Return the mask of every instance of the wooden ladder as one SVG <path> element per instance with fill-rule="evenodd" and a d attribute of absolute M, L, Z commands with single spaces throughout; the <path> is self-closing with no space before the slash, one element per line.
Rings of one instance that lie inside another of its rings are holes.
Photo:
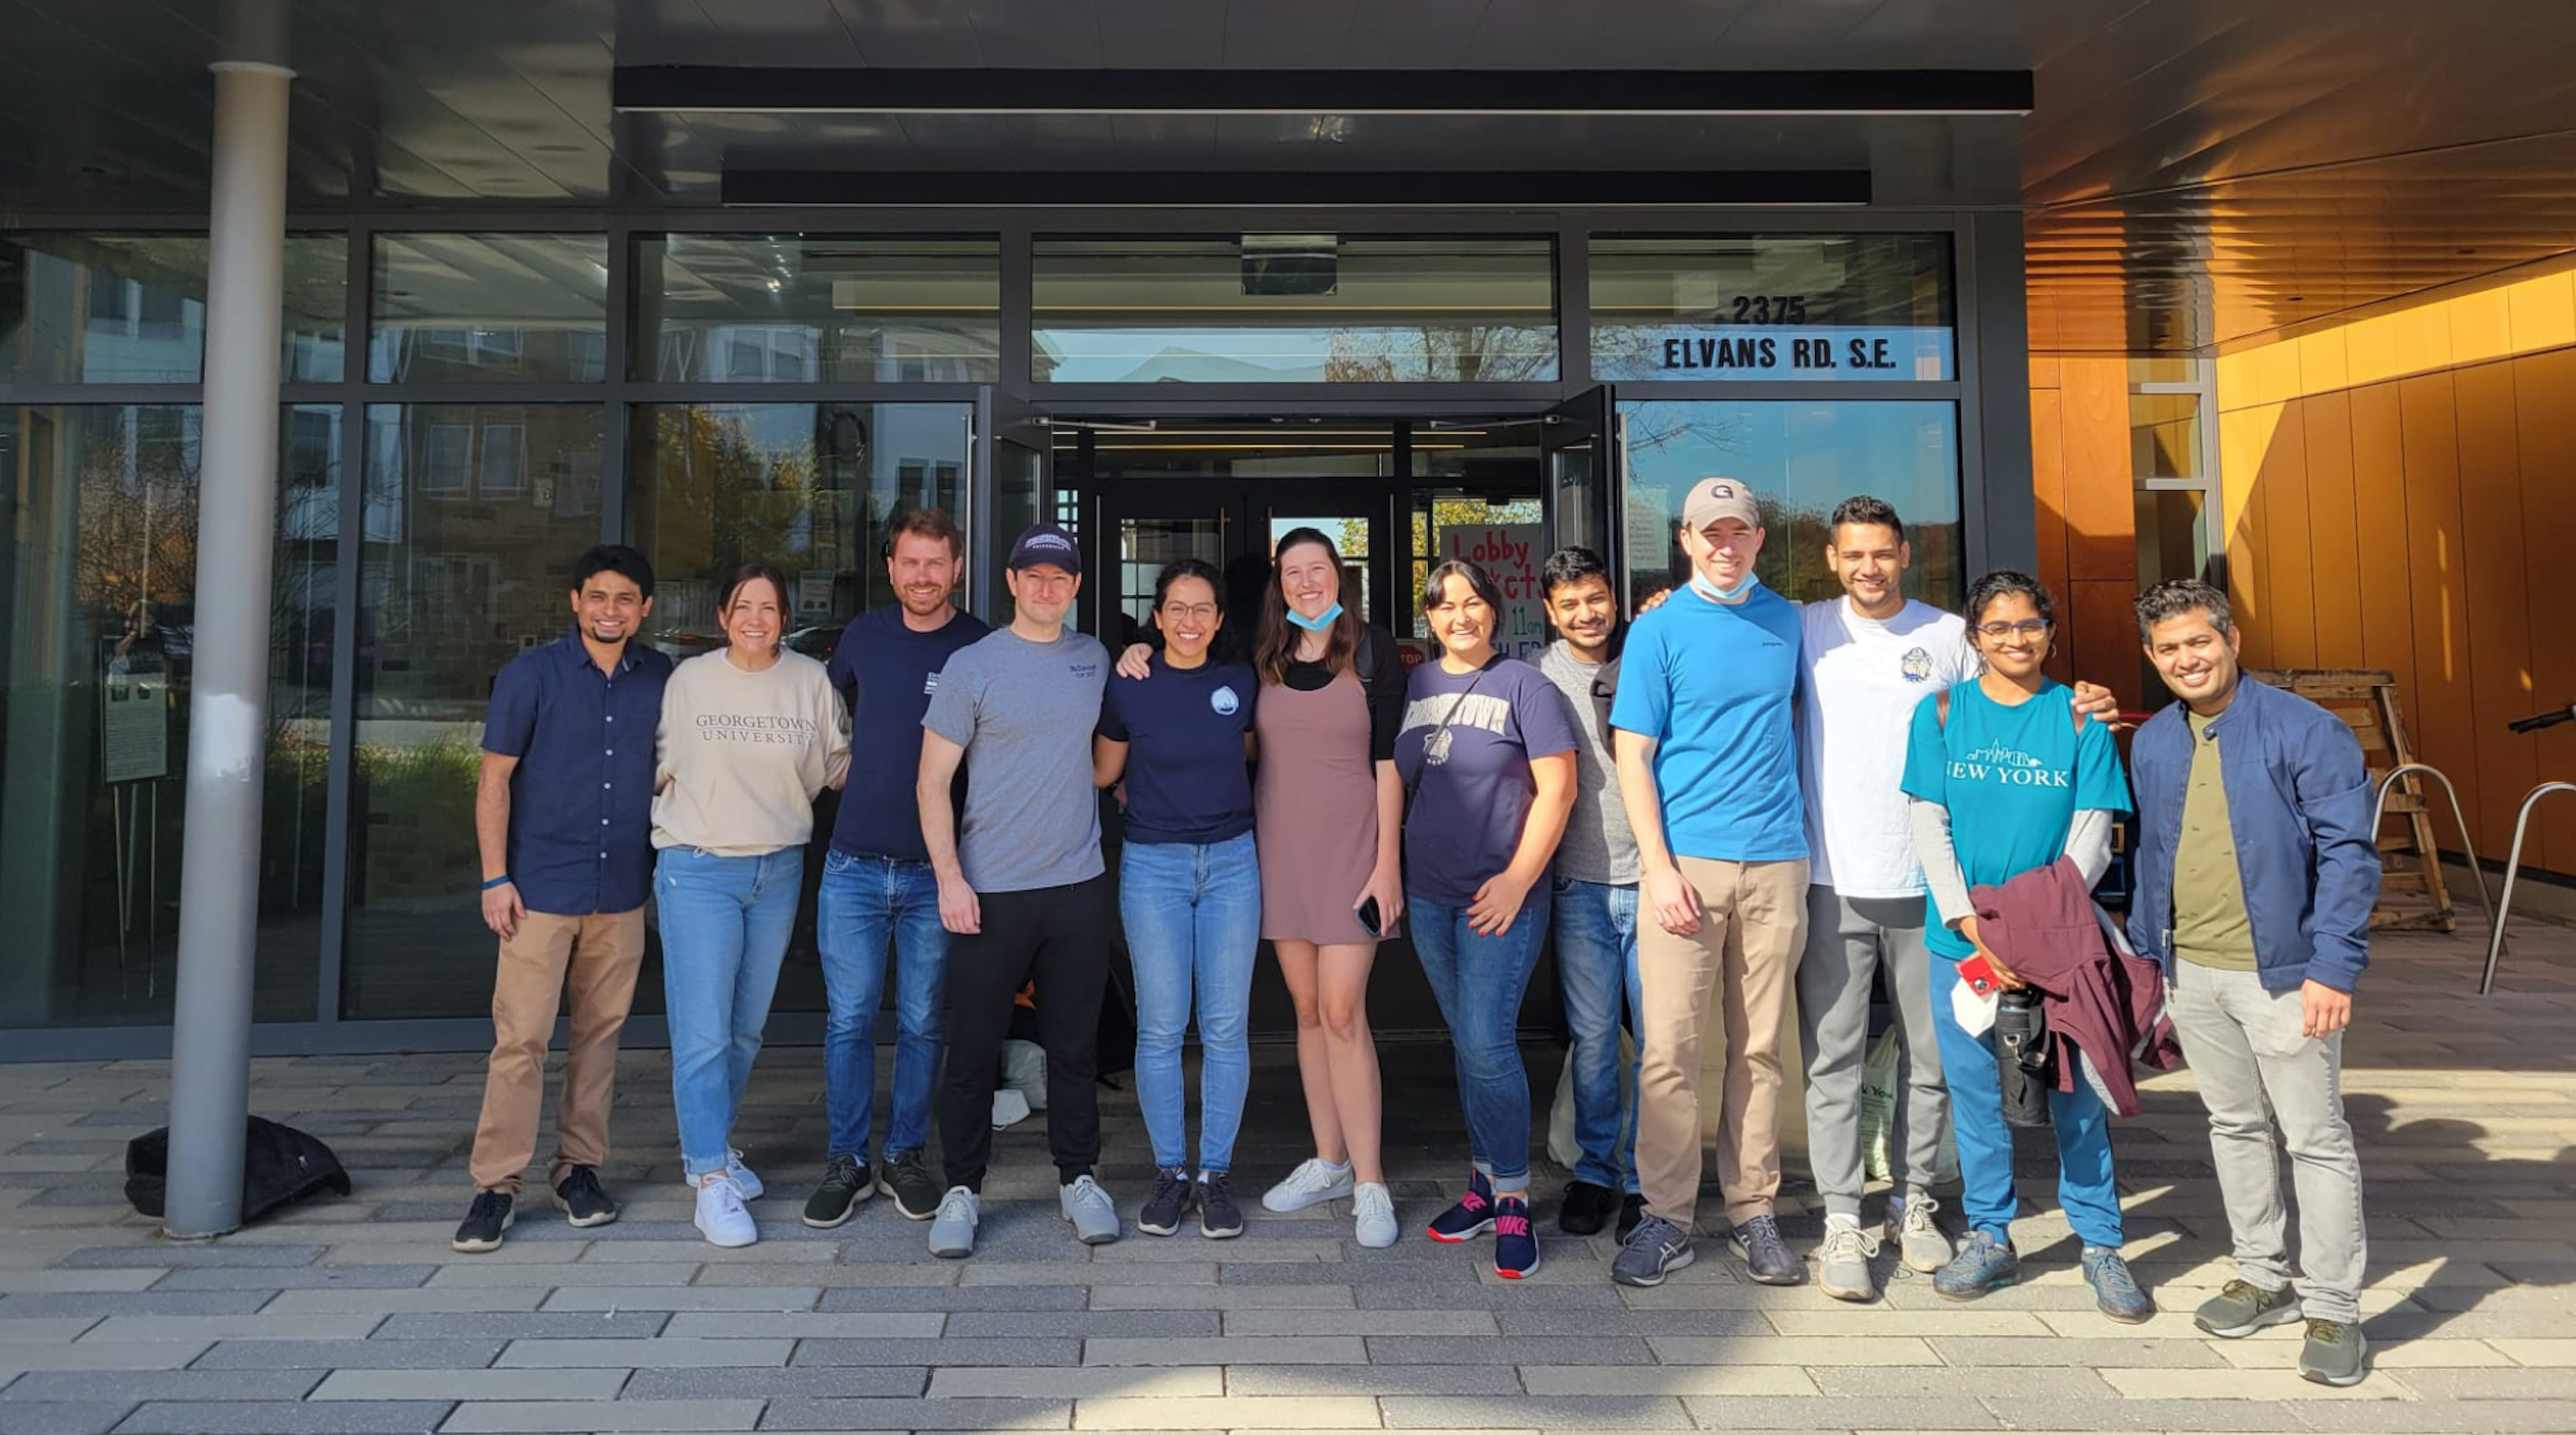
<path fill-rule="evenodd" d="M 2372 917 L 2373 929 L 2456 931 L 2456 914 L 2444 879 L 2422 779 L 2408 773 L 2389 796 L 2384 815 L 2398 823 L 2397 831 L 2377 834 L 2383 869 L 2380 902 Z M 2376 670 L 2248 670 L 2248 675 L 2328 708 L 2350 724 L 2362 748 L 2374 794 L 2390 769 L 2419 760 L 2407 734 L 2393 674 Z M 2391 895 L 2420 895 L 2423 904 L 2391 905 Z"/>

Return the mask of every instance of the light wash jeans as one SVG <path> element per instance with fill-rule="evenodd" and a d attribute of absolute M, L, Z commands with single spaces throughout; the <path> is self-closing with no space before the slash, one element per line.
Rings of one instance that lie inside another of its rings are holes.
<path fill-rule="evenodd" d="M 693 1178 L 726 1166 L 730 1133 L 762 1035 L 801 895 L 802 847 L 756 856 L 725 856 L 674 846 L 659 852 L 655 880 L 677 1122 L 685 1172 Z"/>
<path fill-rule="evenodd" d="M 1471 1161 L 1489 1169 L 1497 1192 L 1526 1191 L 1529 1181 L 1530 1089 L 1517 1038 L 1518 1015 L 1549 924 L 1551 883 L 1544 879 L 1534 885 L 1508 931 L 1496 937 L 1472 931 L 1465 906 L 1446 906 L 1408 892 L 1406 908 L 1416 952 L 1452 1036 L 1457 1086 L 1468 1129 Z"/>
<path fill-rule="evenodd" d="M 1642 1003 L 1637 944 L 1638 886 L 1559 878 L 1552 884 L 1560 990 L 1570 1031 L 1576 1140 L 1581 1153 L 1574 1170 L 1574 1178 L 1608 1189 L 1637 1193 L 1633 1115 L 1622 1105 L 1620 1061 L 1623 1014 L 1632 1028 Z M 1634 1063 L 1627 1074 L 1633 1090 Z"/>
<path fill-rule="evenodd" d="M 1938 1044 L 1946 1078 L 1963 1185 L 1962 1206 L 1968 1226 L 2007 1241 L 2018 1206 L 2014 1172 L 2014 1132 L 2004 1121 L 1994 1033 L 1970 1037 L 1954 1015 L 1951 993 L 1959 984 L 1958 962 L 1934 954 L 1928 965 Z M 2078 1078 L 2071 1093 L 2051 1089 L 2047 1095 L 2059 1167 L 2059 1194 L 2063 1214 L 2085 1245 L 2118 1250 L 2123 1245 L 2124 1229 L 2115 1178 L 2109 1110 L 2089 1082 Z"/>
<path fill-rule="evenodd" d="M 1260 885 L 1253 835 L 1248 832 L 1220 843 L 1128 843 L 1121 856 L 1120 909 L 1133 966 L 1138 1013 L 1135 1065 L 1139 1099 L 1159 1170 L 1186 1168 L 1186 1104 L 1180 1045 L 1195 1007 L 1202 1049 L 1200 1171 L 1228 1172 L 1249 1085 L 1248 1022 L 1249 991 L 1259 939 Z"/>
<path fill-rule="evenodd" d="M 2342 1033 L 2321 1040 L 2303 1035 L 2303 1003 L 2299 991 L 2265 992 L 2257 973 L 2221 970 L 2176 961 L 2168 987 L 2168 1008 L 2210 1118 L 2212 1151 L 2241 1279 L 2266 1290 L 2286 1290 L 2293 1281 L 2275 1147 L 2274 1121 L 2290 1153 L 2300 1216 L 2300 1292 L 2304 1316 L 2350 1325 L 2359 1323 L 2358 1295 L 2368 1255 L 2360 1166 L 2340 1091 Z"/>
<path fill-rule="evenodd" d="M 827 996 L 824 1053 L 830 1155 L 844 1154 L 868 1162 L 876 1078 L 876 1019 L 885 990 L 889 940 L 894 954 L 897 1031 L 886 1153 L 919 1150 L 927 1145 L 943 1032 L 944 975 L 949 936 L 940 919 L 936 878 L 929 864 L 827 852 L 818 894 L 817 933 Z"/>

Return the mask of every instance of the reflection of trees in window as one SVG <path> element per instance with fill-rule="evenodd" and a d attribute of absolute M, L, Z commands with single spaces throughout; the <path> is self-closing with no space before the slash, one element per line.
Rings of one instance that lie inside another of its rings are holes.
<path fill-rule="evenodd" d="M 1552 326 L 1470 325 L 1333 327 L 1324 332 L 1328 350 L 1321 377 L 1326 382 L 1373 383 L 1398 382 L 1508 382 L 1553 380 L 1557 375 L 1556 332 Z"/>
<path fill-rule="evenodd" d="M 75 547 L 75 586 L 98 631 L 112 637 L 159 624 L 161 610 L 175 607 L 184 612 L 193 602 L 196 572 L 196 526 L 200 461 L 193 409 L 94 409 L 83 416 L 77 503 L 80 518 Z"/>

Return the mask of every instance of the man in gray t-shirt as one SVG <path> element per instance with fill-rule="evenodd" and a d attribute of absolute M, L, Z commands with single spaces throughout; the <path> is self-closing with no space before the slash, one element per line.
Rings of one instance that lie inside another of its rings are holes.
<path fill-rule="evenodd" d="M 923 837 L 938 885 L 941 922 L 954 936 L 948 957 L 948 1054 L 936 1105 L 948 1185 L 928 1242 L 935 1256 L 964 1257 L 973 1251 L 1001 1051 L 1020 991 L 1034 980 L 1037 1023 L 1046 1054 L 1049 1143 L 1060 1177 L 1060 1210 L 1086 1245 L 1116 1241 L 1121 1227 L 1114 1205 L 1092 1176 L 1101 1146 L 1096 1094 L 1097 1029 L 1107 977 L 1109 916 L 1090 748 L 1108 670 L 1108 656 L 1098 641 L 1064 626 L 1082 577 L 1079 550 L 1061 527 L 1039 523 L 1013 544 L 1007 575 L 1016 613 L 1011 624 L 956 652 L 942 670 L 926 714 L 917 792 Z M 950 807 L 952 778 L 970 753 L 974 772 L 960 826 Z"/>
<path fill-rule="evenodd" d="M 1576 802 L 1555 858 L 1553 915 L 1562 999 L 1574 1043 L 1568 1057 L 1574 1092 L 1576 1140 L 1581 1152 L 1560 1207 L 1559 1226 L 1573 1236 L 1599 1233 L 1615 1210 L 1622 1241 L 1643 1211 L 1634 1157 L 1634 1130 L 1623 1113 L 1620 1031 L 1623 1010 L 1633 1021 L 1639 999 L 1637 940 L 1639 856 L 1622 801 L 1606 717 L 1605 671 L 1616 677 L 1609 651 L 1619 626 L 1618 603 L 1602 561 L 1587 549 L 1568 548 L 1550 557 L 1541 574 L 1547 611 L 1561 638 L 1542 653 L 1537 666 L 1566 696 L 1580 725 Z"/>

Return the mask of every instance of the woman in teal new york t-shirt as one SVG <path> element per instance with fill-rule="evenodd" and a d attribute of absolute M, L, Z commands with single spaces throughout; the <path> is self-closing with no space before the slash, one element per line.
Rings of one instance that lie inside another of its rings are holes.
<path fill-rule="evenodd" d="M 1979 679 L 1922 702 L 1912 724 L 1903 785 L 1913 804 L 1916 847 L 1930 887 L 1927 946 L 1944 960 L 1931 963 L 1935 1020 L 1959 1152 L 1969 1236 L 1934 1282 L 1939 1295 L 1964 1300 L 2018 1279 L 2020 1261 L 2009 1240 L 2016 1211 L 2012 1132 L 2004 1122 L 1992 1031 L 1974 1035 L 1960 1025 L 1952 1002 L 1960 961 L 1981 951 L 1967 887 L 1996 884 L 2070 856 L 2091 883 L 2107 868 L 2112 817 L 2130 809 L 2126 781 L 2110 729 L 2073 712 L 2071 691 L 2040 670 L 2052 647 L 2055 605 L 2047 591 L 2027 575 L 2000 571 L 1980 579 L 1970 590 L 1966 618 L 1986 668 Z M 2060 1197 L 2068 1222 L 2084 1242 L 2082 1267 L 2104 1313 L 2123 1322 L 2145 1320 L 2154 1309 L 2119 1257 L 2123 1238 L 2106 1106 L 2085 1082 L 2072 1092 L 2050 1092 L 2051 1120 L 2060 1159 Z M 1987 952 L 2008 987 L 2020 982 Z"/>

